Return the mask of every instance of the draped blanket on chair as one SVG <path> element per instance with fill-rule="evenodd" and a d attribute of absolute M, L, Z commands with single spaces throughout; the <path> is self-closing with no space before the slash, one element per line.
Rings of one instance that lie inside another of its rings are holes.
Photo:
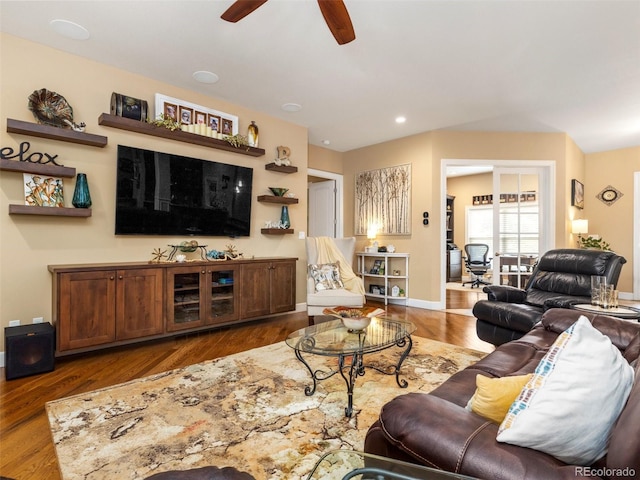
<path fill-rule="evenodd" d="M 364 286 L 362 281 L 354 272 L 352 268 L 352 259 L 346 259 L 342 253 L 337 247 L 331 237 L 315 237 L 316 248 L 318 257 L 317 264 L 328 263 L 338 263 L 340 272 L 341 278 L 346 290 L 363 295 L 365 294 Z"/>

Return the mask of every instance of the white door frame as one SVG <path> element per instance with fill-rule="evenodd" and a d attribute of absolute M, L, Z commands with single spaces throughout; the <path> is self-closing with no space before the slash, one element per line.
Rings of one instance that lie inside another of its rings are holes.
<path fill-rule="evenodd" d="M 484 165 L 498 167 L 538 167 L 544 169 L 547 174 L 547 181 L 540 185 L 539 195 L 544 195 L 548 200 L 548 215 L 542 212 L 543 218 L 542 230 L 546 235 L 546 243 L 542 244 L 552 248 L 555 243 L 556 234 L 555 229 L 556 207 L 555 195 L 556 187 L 556 162 L 552 160 L 501 160 L 479 159 L 441 159 L 441 181 L 440 210 L 441 214 L 440 229 L 440 236 L 442 243 L 441 251 L 444 252 L 444 240 L 446 236 L 446 215 L 447 167 L 456 166 L 477 166 Z M 441 254 L 440 270 L 441 274 L 440 297 L 440 309 L 446 308 L 446 255 Z"/>
<path fill-rule="evenodd" d="M 343 175 L 309 168 L 307 171 L 307 175 L 333 180 L 335 181 L 336 193 L 335 192 L 336 198 L 336 238 L 340 238 L 344 236 L 343 219 L 344 208 L 343 203 Z"/>
<path fill-rule="evenodd" d="M 633 300 L 640 300 L 640 222 L 633 222 L 633 266 Z M 634 172 L 634 195 L 633 218 L 636 219 L 640 218 L 640 172 Z"/>

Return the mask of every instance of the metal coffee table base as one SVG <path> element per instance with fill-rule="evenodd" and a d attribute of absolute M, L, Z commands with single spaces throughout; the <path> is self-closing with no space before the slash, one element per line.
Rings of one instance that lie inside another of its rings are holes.
<path fill-rule="evenodd" d="M 397 384 L 401 388 L 407 388 L 409 382 L 399 377 L 402 364 L 411 351 L 412 345 L 412 340 L 409 335 L 396 342 L 395 347 L 404 348 L 397 364 L 384 369 L 371 365 L 365 365 L 364 360 L 364 353 L 358 352 L 345 354 L 341 353 L 337 355 L 338 361 L 338 369 L 327 372 L 319 369 L 314 371 L 302 355 L 302 349 L 296 349 L 295 354 L 299 361 L 304 364 L 310 374 L 313 381 L 313 386 L 305 386 L 305 395 L 310 396 L 314 394 L 316 390 L 318 382 L 329 378 L 340 372 L 347 386 L 348 404 L 345 410 L 345 417 L 351 417 L 353 412 L 353 393 L 356 380 L 358 376 L 364 376 L 365 372 L 365 368 L 373 369 L 385 375 L 395 375 Z M 313 338 L 307 338 L 306 341 L 313 341 Z M 348 361 L 349 356 L 351 359 L 350 365 Z"/>

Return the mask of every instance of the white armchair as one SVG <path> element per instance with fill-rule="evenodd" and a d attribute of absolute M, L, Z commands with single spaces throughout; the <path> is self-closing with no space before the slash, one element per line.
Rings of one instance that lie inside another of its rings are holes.
<path fill-rule="evenodd" d="M 307 308 L 309 319 L 309 325 L 313 325 L 315 315 L 322 315 L 325 308 L 344 306 L 358 308 L 364 306 L 365 296 L 363 280 L 353 272 L 352 265 L 355 252 L 355 237 L 342 238 L 318 237 L 307 237 L 306 242 L 307 264 L 312 265 L 338 263 L 341 281 L 345 284 L 343 288 L 333 288 L 321 290 L 316 290 L 316 282 L 310 274 L 310 268 L 307 273 Z"/>

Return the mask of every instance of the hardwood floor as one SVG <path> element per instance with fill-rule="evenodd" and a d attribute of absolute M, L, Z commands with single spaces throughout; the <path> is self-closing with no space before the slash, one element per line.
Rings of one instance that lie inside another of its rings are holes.
<path fill-rule="evenodd" d="M 282 341 L 292 331 L 305 327 L 308 321 L 305 313 L 294 313 L 241 325 L 195 334 L 59 359 L 53 372 L 9 381 L 4 381 L 4 371 L 0 371 L 0 476 L 21 480 L 60 480 L 56 458 L 44 405 L 49 401 L 121 383 L 156 373 Z M 386 310 L 395 317 L 409 320 L 418 326 L 415 335 L 487 352 L 493 351 L 493 346 L 479 340 L 475 333 L 475 319 L 462 314 L 389 305 Z M 477 299 L 477 293 L 447 291 L 447 308 L 455 310 L 470 309 Z"/>

